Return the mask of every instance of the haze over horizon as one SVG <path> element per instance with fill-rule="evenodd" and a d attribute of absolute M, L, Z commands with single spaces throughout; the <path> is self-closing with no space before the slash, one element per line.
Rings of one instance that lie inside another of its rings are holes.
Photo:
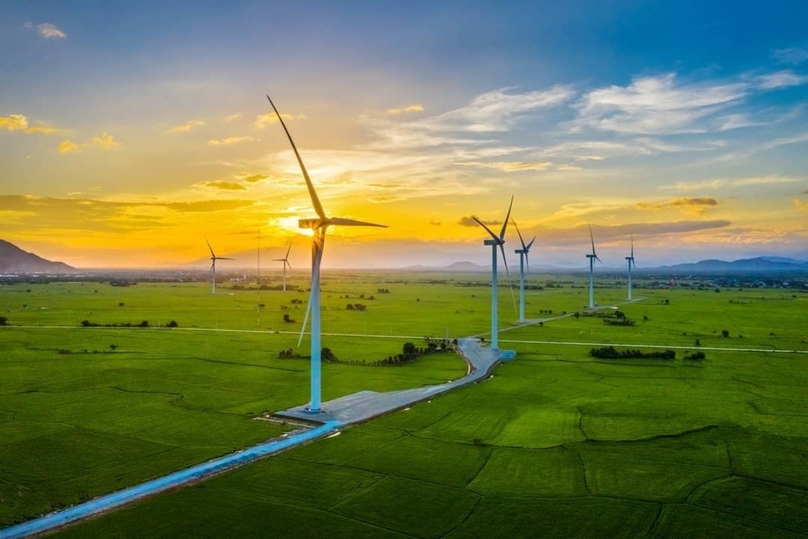
<path fill-rule="evenodd" d="M 207 257 L 206 235 L 219 256 L 256 251 L 260 229 L 262 251 L 281 253 L 294 241 L 290 262 L 297 271 L 309 267 L 309 241 L 297 227 L 297 218 L 314 216 L 294 155 L 263 94 L 269 93 L 285 117 L 328 214 L 387 224 L 390 229 L 330 229 L 323 267 L 384 267 L 449 264 L 460 260 L 490 264 L 485 232 L 471 220 L 471 214 L 493 224 L 504 217 L 510 195 L 515 195 L 513 215 L 526 239 L 537 235 L 530 264 L 583 268 L 589 247 L 587 224 L 591 223 L 600 256 L 609 267 L 621 266 L 633 234 L 638 266 L 770 255 L 808 259 L 808 31 L 808 4 L 801 2 L 574 2 L 569 5 L 479 2 L 380 4 L 372 2 L 298 4 L 154 2 L 119 4 L 45 2 L 0 4 L 0 39 L 6 76 L 0 79 L 0 237 L 41 256 L 79 267 L 175 267 Z M 505 248 L 513 265 L 519 238 L 510 227 Z"/>

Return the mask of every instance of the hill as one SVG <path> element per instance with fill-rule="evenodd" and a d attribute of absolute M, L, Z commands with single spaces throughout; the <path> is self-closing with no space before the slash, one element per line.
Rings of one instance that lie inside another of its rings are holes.
<path fill-rule="evenodd" d="M 769 273 L 792 272 L 803 272 L 808 271 L 808 262 L 782 257 L 758 257 L 749 259 L 742 259 L 729 262 L 715 259 L 705 260 L 694 263 L 688 263 L 669 266 L 663 266 L 659 268 L 670 272 L 699 274 L 714 273 Z"/>
<path fill-rule="evenodd" d="M 47 260 L 36 255 L 23 250 L 11 243 L 4 240 L 0 240 L 0 273 L 71 273 L 76 271 L 75 268 L 61 262 L 55 262 Z"/>

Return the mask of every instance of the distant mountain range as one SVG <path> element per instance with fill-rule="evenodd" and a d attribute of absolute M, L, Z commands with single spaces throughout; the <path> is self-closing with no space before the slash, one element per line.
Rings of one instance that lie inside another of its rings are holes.
<path fill-rule="evenodd" d="M 714 259 L 701 261 L 694 263 L 687 263 L 660 267 L 654 269 L 680 273 L 704 274 L 709 273 L 772 273 L 808 271 L 808 262 L 782 257 L 759 257 L 748 259 L 742 259 L 729 262 Z"/>
<path fill-rule="evenodd" d="M 55 262 L 44 259 L 32 253 L 26 252 L 13 244 L 4 240 L 0 240 L 0 273 L 50 273 L 54 274 L 67 273 L 72 273 L 76 271 L 73 267 L 61 262 Z"/>

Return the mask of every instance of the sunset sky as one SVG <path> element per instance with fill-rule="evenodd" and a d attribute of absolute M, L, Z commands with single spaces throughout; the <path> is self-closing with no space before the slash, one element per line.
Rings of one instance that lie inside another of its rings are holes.
<path fill-rule="evenodd" d="M 808 1 L 722 1 L 426 2 L 8 1 L 0 5 L 0 237 L 39 255 L 80 267 L 181 266 L 207 257 L 205 235 L 220 255 L 238 257 L 232 265 L 254 267 L 258 233 L 267 258 L 283 255 L 292 240 L 291 263 L 297 271 L 308 265 L 309 240 L 297 229 L 297 218 L 314 216 L 297 162 L 264 94 L 269 94 L 284 116 L 329 215 L 387 224 L 389 229 L 329 229 L 324 267 L 389 267 L 444 264 L 464 260 L 487 264 L 486 233 L 470 219 L 473 214 L 497 227 L 514 195 L 513 216 L 525 236 L 536 236 L 531 263 L 584 268 L 590 222 L 605 265 L 622 266 L 633 234 L 638 267 L 711 258 L 733 259 L 763 255 L 808 257 Z M 509 264 L 517 264 L 518 237 L 508 230 Z"/>

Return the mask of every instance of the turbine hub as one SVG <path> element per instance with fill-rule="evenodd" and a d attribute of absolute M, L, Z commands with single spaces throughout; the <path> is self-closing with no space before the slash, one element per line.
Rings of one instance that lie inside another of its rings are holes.
<path fill-rule="evenodd" d="M 318 218 L 312 219 L 299 219 L 298 224 L 299 224 L 299 228 L 316 230 L 328 226 L 328 222 L 323 222 L 323 220 Z"/>
<path fill-rule="evenodd" d="M 505 242 L 496 240 L 490 239 L 486 239 L 488 240 L 484 240 L 484 245 L 489 246 L 498 245 L 505 244 L 503 243 Z"/>

